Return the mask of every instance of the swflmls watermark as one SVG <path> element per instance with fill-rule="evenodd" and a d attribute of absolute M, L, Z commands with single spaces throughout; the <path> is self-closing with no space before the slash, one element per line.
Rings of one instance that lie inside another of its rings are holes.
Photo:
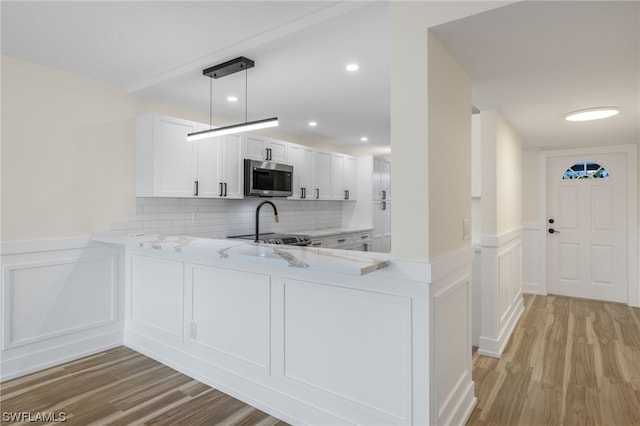
<path fill-rule="evenodd" d="M 61 423 L 67 421 L 67 414 L 64 412 L 50 412 L 2 412 L 2 422 L 19 422 L 24 423 L 29 422 L 56 423 L 60 422 Z"/>

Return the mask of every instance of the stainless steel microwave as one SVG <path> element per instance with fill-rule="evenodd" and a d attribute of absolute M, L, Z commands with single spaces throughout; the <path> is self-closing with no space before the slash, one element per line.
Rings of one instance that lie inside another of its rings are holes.
<path fill-rule="evenodd" d="M 286 197 L 292 195 L 293 175 L 293 166 L 289 165 L 271 162 L 246 159 L 244 161 L 244 196 L 250 196 L 273 197 Z"/>

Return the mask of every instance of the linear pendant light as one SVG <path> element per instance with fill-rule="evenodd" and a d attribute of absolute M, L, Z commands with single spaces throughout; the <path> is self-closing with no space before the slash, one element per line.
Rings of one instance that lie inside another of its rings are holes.
<path fill-rule="evenodd" d="M 193 141 L 230 134 L 243 132 L 266 128 L 275 127 L 279 125 L 278 118 L 276 117 L 248 122 L 247 120 L 246 81 L 246 72 L 245 75 L 245 122 L 237 124 L 222 127 L 212 128 L 208 130 L 191 133 L 187 134 L 187 141 Z M 203 75 L 216 79 L 244 70 L 254 67 L 255 63 L 251 60 L 244 57 L 239 57 L 234 59 L 212 67 L 203 70 Z M 212 106 L 212 97 L 210 94 L 210 102 Z M 210 108 L 210 116 L 213 113 Z"/>

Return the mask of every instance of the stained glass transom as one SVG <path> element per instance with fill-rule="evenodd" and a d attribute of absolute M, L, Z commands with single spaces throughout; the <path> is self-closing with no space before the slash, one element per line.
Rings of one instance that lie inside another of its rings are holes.
<path fill-rule="evenodd" d="M 586 161 L 577 163 L 572 166 L 565 171 L 562 178 L 566 180 L 567 179 L 595 179 L 597 178 L 606 179 L 610 177 L 609 172 L 603 167 L 597 163 L 593 162 Z"/>

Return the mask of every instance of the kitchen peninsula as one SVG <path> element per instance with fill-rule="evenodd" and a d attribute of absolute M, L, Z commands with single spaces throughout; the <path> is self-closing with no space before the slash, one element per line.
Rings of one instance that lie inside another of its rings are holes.
<path fill-rule="evenodd" d="M 450 328 L 468 320 L 467 306 L 446 302 L 443 310 L 437 302 L 443 294 L 461 294 L 465 300 L 469 282 L 451 284 L 446 278 L 436 285 L 426 285 L 425 272 L 420 265 L 391 261 L 388 254 L 308 247 L 282 246 L 240 240 L 151 235 L 93 237 L 94 243 L 103 243 L 124 254 L 124 344 L 177 370 L 293 424 L 435 424 L 434 413 L 450 415 L 452 422 L 464 417 L 474 398 L 470 371 L 450 371 L 458 358 L 471 357 L 468 352 L 452 353 L 468 343 L 469 334 L 451 333 Z M 453 390 L 464 393 L 463 409 L 458 400 L 447 395 Z"/>

